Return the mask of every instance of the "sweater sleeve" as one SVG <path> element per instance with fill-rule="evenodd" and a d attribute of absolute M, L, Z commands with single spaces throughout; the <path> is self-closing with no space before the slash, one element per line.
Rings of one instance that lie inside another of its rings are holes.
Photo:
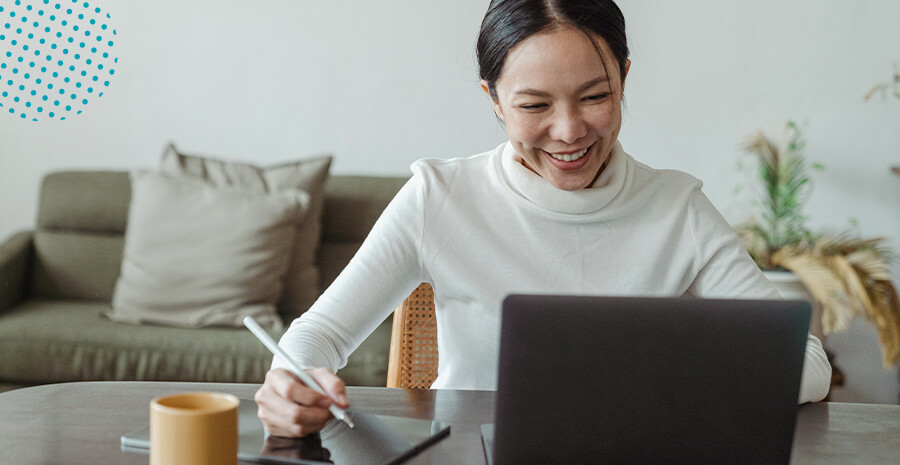
<path fill-rule="evenodd" d="M 733 229 L 697 187 L 690 200 L 689 213 L 689 223 L 701 266 L 688 292 L 693 295 L 711 298 L 781 299 L 780 294 L 761 272 L 744 247 Z M 829 391 L 832 370 L 820 340 L 812 334 L 808 334 L 801 384 L 799 403 L 823 400 Z"/>
<path fill-rule="evenodd" d="M 421 256 L 421 241 L 424 224 L 424 188 L 421 176 L 414 175 L 388 205 L 351 261 L 308 311 L 294 320 L 278 344 L 304 368 L 323 367 L 336 371 L 346 365 L 348 357 L 365 339 L 423 280 Z M 276 357 L 273 361 L 272 368 L 285 368 L 285 363 Z"/>

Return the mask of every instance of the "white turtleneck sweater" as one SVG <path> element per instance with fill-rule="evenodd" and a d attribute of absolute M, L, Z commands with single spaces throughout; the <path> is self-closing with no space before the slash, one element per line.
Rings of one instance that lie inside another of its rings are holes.
<path fill-rule="evenodd" d="M 617 143 L 607 165 L 592 187 L 576 191 L 561 191 L 516 161 L 514 149 L 506 143 L 491 151 L 463 159 L 417 161 L 412 165 L 413 177 L 390 203 L 351 262 L 308 312 L 294 321 L 279 343 L 305 367 L 325 367 L 335 370 L 345 365 L 349 355 L 422 281 L 434 285 L 440 366 L 433 388 L 472 389 L 496 389 L 501 303 L 506 294 L 517 293 L 659 296 L 691 295 L 710 298 L 781 298 L 758 269 L 731 228 L 700 190 L 701 182 L 683 172 L 653 169 L 634 160 Z M 819 340 L 809 335 L 800 396 L 800 402 L 820 400 L 828 393 L 831 370 Z"/>

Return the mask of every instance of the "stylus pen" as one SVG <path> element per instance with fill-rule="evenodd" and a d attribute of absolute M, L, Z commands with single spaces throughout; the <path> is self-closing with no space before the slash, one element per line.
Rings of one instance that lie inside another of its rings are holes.
<path fill-rule="evenodd" d="M 246 316 L 243 320 L 244 325 L 275 355 L 288 364 L 291 370 L 305 385 L 321 394 L 326 395 L 322 389 L 314 379 L 302 369 L 299 366 L 258 324 L 251 316 Z M 351 429 L 355 427 L 347 412 L 332 403 L 329 410 L 337 419 L 347 424 Z"/>

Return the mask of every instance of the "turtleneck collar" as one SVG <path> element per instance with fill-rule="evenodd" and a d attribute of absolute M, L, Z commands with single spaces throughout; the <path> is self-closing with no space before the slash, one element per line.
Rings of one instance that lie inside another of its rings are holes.
<path fill-rule="evenodd" d="M 567 191 L 556 188 L 546 180 L 527 168 L 516 160 L 517 155 L 511 143 L 507 142 L 501 151 L 500 175 L 506 185 L 518 196 L 537 207 L 557 213 L 570 214 L 588 214 L 602 210 L 614 200 L 622 190 L 626 180 L 628 168 L 627 155 L 617 140 L 614 146 L 605 167 L 593 185 L 587 188 L 574 191 Z"/>

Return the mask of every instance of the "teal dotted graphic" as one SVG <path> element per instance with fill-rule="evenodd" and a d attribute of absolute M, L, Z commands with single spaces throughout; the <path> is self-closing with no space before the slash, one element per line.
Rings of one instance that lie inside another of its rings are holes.
<path fill-rule="evenodd" d="M 113 50 L 118 36 L 111 23 L 111 18 L 96 1 L 68 0 L 0 0 L 0 114 L 33 121 L 50 120 L 65 120 L 81 114 L 90 103 L 94 103 L 104 95 L 115 75 L 119 61 Z"/>

